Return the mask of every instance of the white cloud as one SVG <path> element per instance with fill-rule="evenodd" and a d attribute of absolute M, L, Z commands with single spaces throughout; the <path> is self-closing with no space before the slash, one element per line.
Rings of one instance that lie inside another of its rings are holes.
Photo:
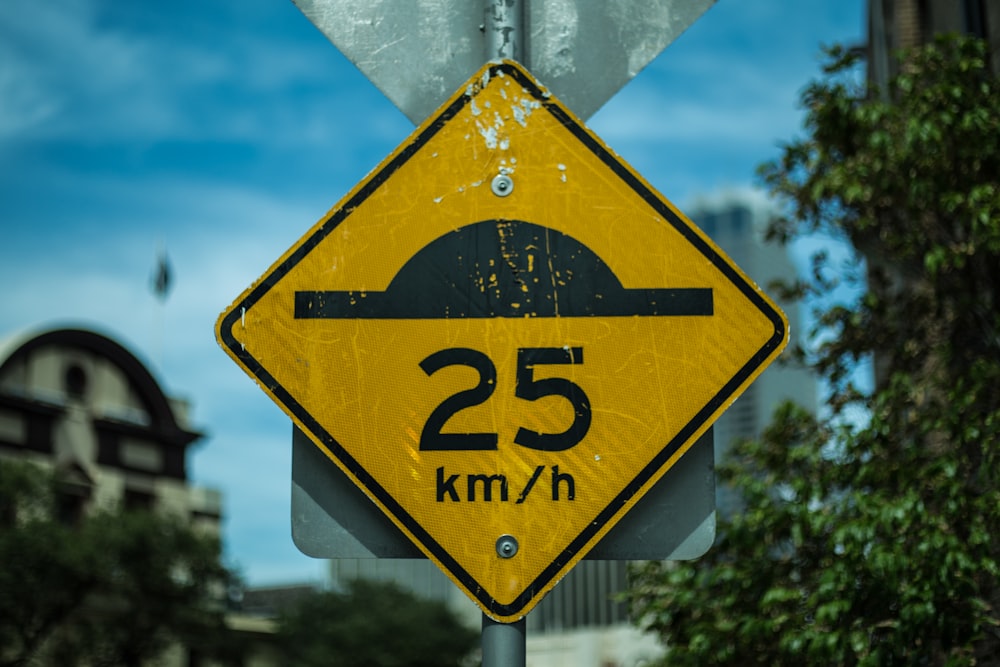
<path fill-rule="evenodd" d="M 142 85 L 142 64 L 147 58 L 147 47 L 122 35 L 97 29 L 94 25 L 94 5 L 90 2 L 68 2 L 64 0 L 40 3 L 23 0 L 7 0 L 0 8 L 0 33 L 5 36 L 1 50 L 5 71 L 2 96 L 31 101 L 34 109 L 8 109 L 7 116 L 22 112 L 22 119 L 5 118 L 2 128 L 33 126 L 28 121 L 35 119 L 34 128 L 48 127 L 57 131 L 67 131 L 72 127 L 74 111 L 81 98 L 106 96 L 122 87 Z"/>
<path fill-rule="evenodd" d="M 95 0 L 55 0 L 40 3 L 29 0 L 6 0 L 0 6 L 0 124 L 0 140 L 23 142 L 32 138 L 86 140 L 93 144 L 118 141 L 214 140 L 301 146 L 332 143 L 339 133 L 328 127 L 371 112 L 386 115 L 403 129 L 406 121 L 379 94 L 367 91 L 348 100 L 338 100 L 333 72 L 345 59 L 317 32 L 312 40 L 276 39 L 236 24 L 230 30 L 213 33 L 211 38 L 162 29 L 158 32 L 141 31 L 138 26 L 101 22 Z M 318 99 L 306 106 L 296 102 L 304 92 Z M 282 11 L 298 12 L 290 2 Z"/>
<path fill-rule="evenodd" d="M 691 62 L 678 85 L 675 78 L 672 88 L 665 84 L 677 74 L 666 71 L 652 71 L 636 81 L 617 99 L 611 101 L 594 119 L 592 125 L 609 141 L 682 142 L 696 144 L 702 147 L 769 144 L 777 137 L 787 137 L 798 128 L 802 116 L 798 106 L 798 92 L 806 80 L 804 74 L 786 72 L 776 73 L 763 69 L 758 65 L 733 63 L 718 55 L 710 55 Z M 690 88 L 684 87 L 683 81 L 692 81 Z"/>

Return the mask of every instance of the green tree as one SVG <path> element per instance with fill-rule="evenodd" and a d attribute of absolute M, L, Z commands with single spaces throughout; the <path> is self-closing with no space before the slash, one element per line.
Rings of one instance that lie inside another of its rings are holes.
<path fill-rule="evenodd" d="M 1000 235 L 1000 89 L 988 68 L 988 48 L 980 41 L 952 36 L 902 55 L 901 72 L 884 91 L 869 91 L 859 77 L 857 55 L 830 48 L 823 77 L 804 90 L 806 136 L 784 147 L 780 159 L 761 168 L 762 179 L 790 213 L 770 230 L 782 242 L 817 233 L 834 234 L 858 250 L 855 260 L 842 267 L 820 252 L 814 259 L 812 276 L 789 288 L 790 295 L 819 297 L 814 348 L 799 353 L 832 387 L 825 411 L 818 419 L 791 404 L 780 407 L 762 438 L 741 444 L 718 474 L 742 496 L 745 509 L 720 524 L 720 539 L 705 558 L 690 564 L 647 563 L 635 568 L 628 598 L 636 621 L 661 635 L 670 665 L 995 665 L 1000 664 Z M 852 383 L 852 368 L 872 357 L 877 369 L 874 390 L 862 391 Z M 861 286 L 858 301 L 838 304 L 832 292 L 846 280 Z"/>
<path fill-rule="evenodd" d="M 0 666 L 26 665 L 51 635 L 60 627 L 99 585 L 98 554 L 85 542 L 75 542 L 73 528 L 50 520 L 55 512 L 53 480 L 36 466 L 9 462 L 0 459 L 0 587 Z"/>
<path fill-rule="evenodd" d="M 236 656 L 235 640 L 224 626 L 224 597 L 233 575 L 220 563 L 218 540 L 194 531 L 177 517 L 146 512 L 97 511 L 70 525 L 55 520 L 59 483 L 55 476 L 29 464 L 0 460 L 0 506 L 5 510 L 0 520 L 0 659 L 0 665 L 76 664 L 132 667 L 149 663 L 175 641 L 222 660 Z"/>
<path fill-rule="evenodd" d="M 297 667 L 440 667 L 457 667 L 463 664 L 479 642 L 479 633 L 461 624 L 443 602 L 418 598 L 395 585 L 362 580 L 352 581 L 345 593 L 331 592 L 316 593 L 279 616 L 278 640 L 288 658 L 288 664 Z"/>
<path fill-rule="evenodd" d="M 235 648 L 224 640 L 232 638 L 224 623 L 225 597 L 231 575 L 220 562 L 218 540 L 198 533 L 175 518 L 150 512 L 116 512 L 97 515 L 87 520 L 88 538 L 103 558 L 99 568 L 100 585 L 91 597 L 88 607 L 72 617 L 56 639 L 51 651 L 62 657 L 60 664 L 72 657 L 81 664 L 100 666 L 140 667 L 160 655 L 175 642 L 215 657 L 235 657 Z"/>

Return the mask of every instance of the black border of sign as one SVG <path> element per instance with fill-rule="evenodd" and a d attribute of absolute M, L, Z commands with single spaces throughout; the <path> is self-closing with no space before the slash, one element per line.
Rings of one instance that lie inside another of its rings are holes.
<path fill-rule="evenodd" d="M 232 335 L 233 327 L 252 306 L 435 135 L 472 99 L 463 93 L 445 108 L 386 164 L 373 174 L 306 239 L 283 261 L 264 277 L 222 319 L 219 326 L 221 341 L 245 366 L 328 450 L 409 532 L 477 598 L 484 608 L 506 618 L 517 616 L 556 575 L 668 461 L 678 450 L 765 360 L 785 340 L 785 325 L 782 315 L 731 265 L 575 119 L 516 65 L 507 61 L 489 65 L 489 76 L 510 76 L 549 113 L 668 222 L 740 290 L 774 325 L 774 334 L 695 416 L 624 488 L 511 604 L 500 604 L 488 596 L 482 586 L 451 557 L 398 503 L 264 368 Z"/>

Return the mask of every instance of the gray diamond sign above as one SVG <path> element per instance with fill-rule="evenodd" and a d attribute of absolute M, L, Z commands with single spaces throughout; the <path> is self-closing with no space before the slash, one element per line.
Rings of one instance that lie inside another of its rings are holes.
<path fill-rule="evenodd" d="M 416 125 L 424 120 L 493 55 L 486 52 L 489 3 L 477 0 L 292 0 L 314 25 Z M 528 3 L 524 17 L 525 53 L 512 55 L 545 84 L 577 117 L 588 118 L 714 4 L 715 0 L 546 0 Z"/>

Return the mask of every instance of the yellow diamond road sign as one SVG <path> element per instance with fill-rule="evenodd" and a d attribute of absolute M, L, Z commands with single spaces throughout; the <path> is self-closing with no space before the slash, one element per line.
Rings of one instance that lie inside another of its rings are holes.
<path fill-rule="evenodd" d="M 512 621 L 524 616 L 688 449 L 785 346 L 788 326 L 780 310 L 702 233 L 513 62 L 490 63 L 293 246 L 219 318 L 216 335 L 227 352 L 416 545 L 495 620 Z"/>

